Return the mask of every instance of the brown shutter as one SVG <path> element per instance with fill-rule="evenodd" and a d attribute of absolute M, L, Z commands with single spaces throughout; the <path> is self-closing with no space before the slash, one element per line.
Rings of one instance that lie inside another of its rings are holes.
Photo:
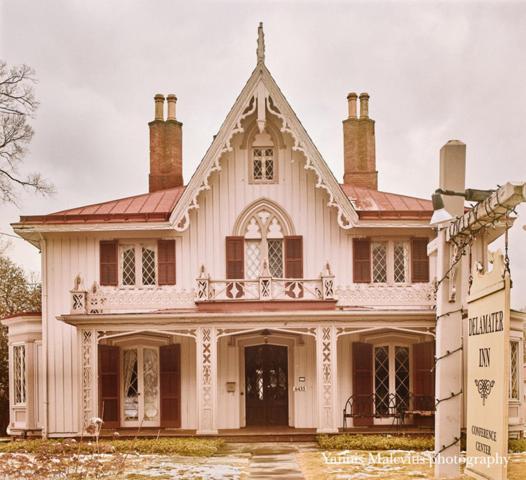
<path fill-rule="evenodd" d="M 113 286 L 118 286 L 118 243 L 115 239 L 111 241 L 100 241 L 100 285 Z"/>
<path fill-rule="evenodd" d="M 373 425 L 373 345 L 360 342 L 352 342 L 353 398 L 353 414 L 358 414 L 359 416 L 353 418 L 353 425 L 358 426 Z"/>
<path fill-rule="evenodd" d="M 285 278 L 303 278 L 303 236 L 286 236 L 284 239 Z"/>
<path fill-rule="evenodd" d="M 98 352 L 99 388 L 99 414 L 104 422 L 102 426 L 112 428 L 119 427 L 120 423 L 120 387 L 119 374 L 120 356 L 118 347 L 105 345 L 98 345 Z"/>
<path fill-rule="evenodd" d="M 158 240 L 158 246 L 157 250 L 158 260 L 158 285 L 176 285 L 176 263 L 175 244 L 175 240 Z"/>
<path fill-rule="evenodd" d="M 431 342 L 417 343 L 413 345 L 413 410 L 429 411 L 434 408 L 435 383 L 434 372 L 434 352 L 435 344 L 432 340 Z M 432 417 L 421 417 L 415 416 L 415 423 L 432 423 Z"/>
<path fill-rule="evenodd" d="M 353 241 L 353 283 L 371 283 L 371 244 L 370 239 L 366 238 L 366 239 L 355 238 Z"/>
<path fill-rule="evenodd" d="M 180 428 L 181 424 L 181 373 L 180 368 L 181 364 L 180 355 L 180 344 L 173 344 L 160 347 L 160 401 L 161 427 L 171 427 Z"/>
<path fill-rule="evenodd" d="M 244 279 L 244 237 L 234 236 L 226 237 L 226 279 Z"/>
<path fill-rule="evenodd" d="M 411 241 L 411 252 L 412 282 L 415 283 L 429 282 L 429 258 L 427 254 L 427 250 L 428 238 L 413 238 Z"/>

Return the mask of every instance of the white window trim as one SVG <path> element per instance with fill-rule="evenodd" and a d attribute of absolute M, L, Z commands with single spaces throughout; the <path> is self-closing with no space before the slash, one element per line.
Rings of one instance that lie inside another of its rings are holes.
<path fill-rule="evenodd" d="M 27 343 L 23 342 L 18 342 L 11 345 L 12 351 L 12 355 L 13 381 L 11 386 L 13 394 L 13 406 L 18 407 L 27 407 L 28 395 L 28 347 Z M 15 347 L 24 347 L 24 382 L 23 386 L 24 390 L 24 402 L 16 402 L 16 394 L 15 387 L 16 383 L 15 372 L 16 372 L 15 367 Z"/>
<path fill-rule="evenodd" d="M 248 155 L 249 157 L 247 162 L 249 171 L 249 184 L 274 184 L 279 183 L 278 181 L 279 169 L 278 171 L 279 160 L 278 162 L 279 154 L 279 149 L 272 145 L 266 146 L 253 146 L 249 149 L 247 149 Z M 268 179 L 263 178 L 261 179 L 254 179 L 254 148 L 262 149 L 267 149 L 271 148 L 273 151 L 273 179 Z"/>
<path fill-rule="evenodd" d="M 370 255 L 371 269 L 371 284 L 380 286 L 384 285 L 405 286 L 412 285 L 411 278 L 412 273 L 411 270 L 411 254 L 412 256 L 410 239 L 406 238 L 395 238 L 373 237 L 370 239 L 371 243 Z M 373 276 L 374 259 L 373 252 L 373 243 L 386 243 L 386 270 L 387 282 L 373 282 Z M 395 243 L 402 243 L 405 245 L 407 254 L 407 274 L 405 282 L 394 282 L 394 247 Z"/>
<path fill-rule="evenodd" d="M 127 241 L 119 243 L 118 258 L 118 284 L 120 289 L 152 289 L 158 287 L 158 262 L 157 241 L 142 241 L 132 242 Z M 142 248 L 145 247 L 152 250 L 155 252 L 155 284 L 151 285 L 143 285 L 142 272 Z M 123 285 L 122 281 L 123 263 L 123 252 L 130 247 L 134 249 L 135 257 L 135 285 Z"/>
<path fill-rule="evenodd" d="M 393 341 L 395 342 L 385 342 L 373 343 L 373 351 L 372 355 L 373 369 L 373 393 L 376 394 L 376 361 L 375 348 L 388 347 L 388 352 L 389 388 L 389 394 L 396 394 L 396 362 L 395 353 L 396 347 L 408 348 L 409 362 L 409 371 L 408 375 L 409 385 L 409 394 L 413 393 L 413 364 L 412 360 L 413 356 L 413 349 L 412 344 L 408 343 Z M 392 423 L 392 418 L 386 417 L 381 417 L 376 419 L 375 420 L 374 424 L 388 424 Z"/>

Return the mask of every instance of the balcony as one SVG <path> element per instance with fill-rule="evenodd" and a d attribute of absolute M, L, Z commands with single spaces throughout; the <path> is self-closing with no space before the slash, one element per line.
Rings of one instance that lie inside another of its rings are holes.
<path fill-rule="evenodd" d="M 261 301 L 284 300 L 289 301 L 334 300 L 334 277 L 328 270 L 326 275 L 321 274 L 319 278 L 311 279 L 291 279 L 267 277 L 262 276 L 256 279 L 237 279 L 215 280 L 211 279 L 203 272 L 197 280 L 196 302 L 225 301 Z"/>
<path fill-rule="evenodd" d="M 275 278 L 268 276 L 261 276 L 255 279 L 212 279 L 202 268 L 194 289 L 186 289 L 176 286 L 129 287 L 101 287 L 96 283 L 89 289 L 85 289 L 79 276 L 75 280 L 74 287 L 70 293 L 71 301 L 70 314 L 142 313 L 170 309 L 193 309 L 199 304 L 214 302 L 260 302 L 279 301 L 294 302 L 317 301 L 334 301 L 338 307 L 345 308 L 397 309 L 416 309 L 429 310 L 433 308 L 435 303 L 433 283 L 396 285 L 374 284 L 353 284 L 349 286 L 336 286 L 334 276 L 327 265 L 318 278 L 303 279 L 285 278 Z"/>

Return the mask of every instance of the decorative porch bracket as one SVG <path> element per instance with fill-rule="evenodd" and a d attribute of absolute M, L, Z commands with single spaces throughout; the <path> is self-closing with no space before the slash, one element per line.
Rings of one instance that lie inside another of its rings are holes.
<path fill-rule="evenodd" d="M 217 332 L 215 327 L 198 327 L 196 330 L 196 355 L 197 377 L 197 398 L 198 410 L 197 414 L 198 422 L 197 434 L 205 435 L 208 434 L 217 434 L 217 400 L 216 396 L 217 386 Z"/>
<path fill-rule="evenodd" d="M 91 418 L 97 416 L 97 337 L 98 333 L 94 330 L 83 330 L 79 331 L 81 347 L 81 369 L 82 391 L 82 413 L 80 429 L 81 432 L 86 432 L 86 428 L 89 424 Z"/>
<path fill-rule="evenodd" d="M 337 376 L 336 372 L 337 354 L 337 338 L 335 326 L 323 326 L 316 329 L 317 380 L 318 425 L 317 430 L 320 433 L 337 433 L 338 429 L 336 416 L 337 386 Z"/>

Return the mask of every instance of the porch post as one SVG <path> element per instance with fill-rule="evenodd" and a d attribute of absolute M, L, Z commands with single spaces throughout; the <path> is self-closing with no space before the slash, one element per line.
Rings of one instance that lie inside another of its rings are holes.
<path fill-rule="evenodd" d="M 82 411 L 80 417 L 80 431 L 84 432 L 91 418 L 97 415 L 98 411 L 97 398 L 97 382 L 98 378 L 97 369 L 97 331 L 93 330 L 80 330 L 81 373 L 82 388 L 81 393 L 82 396 L 81 401 Z"/>
<path fill-rule="evenodd" d="M 334 326 L 321 326 L 316 328 L 317 388 L 318 420 L 317 432 L 322 433 L 334 433 L 338 432 L 337 399 L 337 372 L 336 368 L 337 358 L 337 343 L 336 330 Z"/>
<path fill-rule="evenodd" d="M 196 364 L 197 404 L 198 408 L 197 415 L 197 434 L 217 434 L 217 402 L 216 398 L 217 386 L 217 333 L 215 327 L 198 327 L 196 333 Z"/>

